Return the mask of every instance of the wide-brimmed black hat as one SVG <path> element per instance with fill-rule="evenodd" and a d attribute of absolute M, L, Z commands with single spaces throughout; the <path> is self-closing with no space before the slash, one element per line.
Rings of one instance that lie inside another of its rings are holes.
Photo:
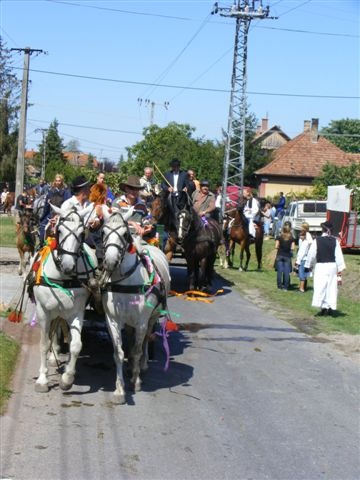
<path fill-rule="evenodd" d="M 169 165 L 172 167 L 176 166 L 180 166 L 180 162 L 181 163 L 179 159 L 175 158 L 174 158 L 170 161 Z"/>
<path fill-rule="evenodd" d="M 333 229 L 333 225 L 330 221 L 326 221 L 320 224 L 322 228 L 327 230 L 331 230 Z"/>
<path fill-rule="evenodd" d="M 72 190 L 77 191 L 88 186 L 89 186 L 89 182 L 85 176 L 78 176 L 76 177 L 75 177 L 72 183 Z"/>
<path fill-rule="evenodd" d="M 126 187 L 128 187 L 140 190 L 144 188 L 140 183 L 140 179 L 138 176 L 134 175 L 129 175 L 126 181 L 120 183 L 120 188 L 121 190 L 125 190 Z"/>
<path fill-rule="evenodd" d="M 204 179 L 205 180 L 201 180 L 200 182 L 200 186 L 208 186 L 209 188 L 210 184 L 209 181 Z"/>

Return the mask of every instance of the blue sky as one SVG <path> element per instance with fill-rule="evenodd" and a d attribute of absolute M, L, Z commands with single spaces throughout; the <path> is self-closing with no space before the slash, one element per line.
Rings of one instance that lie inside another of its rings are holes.
<path fill-rule="evenodd" d="M 205 0 L 180 1 L 172 0 L 155 1 L 85 0 L 0 0 L 0 33 L 9 48 L 29 47 L 46 51 L 47 55 L 32 55 L 30 62 L 30 83 L 26 149 L 37 149 L 42 134 L 34 130 L 45 128 L 56 118 L 59 122 L 59 132 L 65 143 L 78 139 L 82 151 L 117 162 L 121 154 L 126 155 L 126 148 L 141 140 L 143 128 L 150 124 L 151 110 L 144 100 L 154 102 L 154 122 L 162 127 L 172 121 L 189 124 L 197 129 L 194 136 L 222 140 L 222 128 L 226 129 L 229 103 L 235 24 L 234 20 L 210 14 L 214 2 Z M 333 120 L 343 118 L 360 118 L 360 67 L 360 1 L 353 0 L 270 0 L 270 14 L 280 18 L 252 21 L 248 44 L 248 100 L 250 108 L 260 122 L 262 117 L 269 117 L 269 126 L 279 125 L 291 138 L 302 132 L 304 120 L 318 117 L 321 128 Z M 13 65 L 22 79 L 23 54 L 13 53 Z M 222 6 L 231 6 L 231 1 L 218 3 Z M 149 86 L 145 83 L 167 85 L 161 87 Z M 180 87 L 194 87 L 198 90 L 185 90 Z"/>

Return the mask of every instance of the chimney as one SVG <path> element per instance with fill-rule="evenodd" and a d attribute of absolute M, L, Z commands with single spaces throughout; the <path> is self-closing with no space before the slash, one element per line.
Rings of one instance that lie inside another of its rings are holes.
<path fill-rule="evenodd" d="M 318 127 L 319 119 L 315 118 L 312 119 L 311 130 L 311 135 L 310 135 L 312 144 L 313 143 L 317 143 L 318 139 Z"/>
<path fill-rule="evenodd" d="M 304 132 L 306 132 L 310 131 L 311 125 L 311 124 L 310 120 L 304 120 Z"/>
<path fill-rule="evenodd" d="M 261 127 L 262 133 L 268 130 L 268 118 L 263 118 L 262 121 Z"/>

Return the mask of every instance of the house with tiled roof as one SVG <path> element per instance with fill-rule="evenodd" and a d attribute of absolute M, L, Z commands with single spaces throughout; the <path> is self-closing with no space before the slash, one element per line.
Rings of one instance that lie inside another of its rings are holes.
<path fill-rule="evenodd" d="M 279 126 L 275 125 L 269 128 L 268 123 L 268 118 L 263 118 L 260 125 L 258 125 L 254 138 L 252 141 L 252 143 L 260 145 L 261 149 L 265 152 L 275 150 L 279 148 L 288 142 L 290 138 Z"/>
<path fill-rule="evenodd" d="M 75 152 L 63 151 L 63 156 L 67 162 L 74 166 L 87 166 L 89 157 L 89 155 L 81 152 Z M 29 163 L 34 160 L 35 157 L 39 152 L 33 150 L 25 151 L 25 160 Z M 93 168 L 98 169 L 100 165 L 96 157 L 93 156 Z"/>
<path fill-rule="evenodd" d="M 315 178 L 320 175 L 324 166 L 329 163 L 342 167 L 349 166 L 353 162 L 360 163 L 360 154 L 351 154 L 343 151 L 318 133 L 318 119 L 312 119 L 311 123 L 308 119 L 304 123 L 304 131 L 299 135 L 282 146 L 273 153 L 273 160 L 268 164 L 255 172 L 258 180 L 258 195 L 261 197 L 272 197 L 276 196 L 282 191 L 285 195 L 310 189 Z"/>

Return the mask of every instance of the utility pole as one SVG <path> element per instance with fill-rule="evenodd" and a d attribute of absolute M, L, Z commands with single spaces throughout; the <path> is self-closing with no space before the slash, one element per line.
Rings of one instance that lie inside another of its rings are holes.
<path fill-rule="evenodd" d="M 263 8 L 262 4 L 262 0 L 236 0 L 231 7 L 224 8 L 215 3 L 213 11 L 210 13 L 226 17 L 234 18 L 236 22 L 234 50 L 232 71 L 231 90 L 225 150 L 225 155 L 223 167 L 223 182 L 221 212 L 224 216 L 226 201 L 227 187 L 231 185 L 239 187 L 239 198 L 243 191 L 244 183 L 245 151 L 245 130 L 247 107 L 247 98 L 246 94 L 247 80 L 247 43 L 250 24 L 252 19 L 268 19 L 277 17 L 269 17 L 270 6 Z"/>
<path fill-rule="evenodd" d="M 28 88 L 29 73 L 30 55 L 34 53 L 43 53 L 43 50 L 33 49 L 29 47 L 23 48 L 11 48 L 12 51 L 24 52 L 24 62 L 22 86 L 19 133 L 18 140 L 18 147 L 17 162 L 16 175 L 15 198 L 17 200 L 18 195 L 22 193 L 24 186 L 24 168 L 25 162 L 24 158 L 25 150 L 26 126 L 27 110 Z"/>
<path fill-rule="evenodd" d="M 35 130 L 36 134 L 38 132 L 42 132 L 42 142 L 43 148 L 42 157 L 41 174 L 41 178 L 45 178 L 46 160 L 46 152 L 45 135 L 48 131 L 48 129 L 42 129 L 40 128 Z"/>
<path fill-rule="evenodd" d="M 148 99 L 143 100 L 142 98 L 138 98 L 137 100 L 140 106 L 141 106 L 143 102 L 146 107 L 150 106 L 150 125 L 152 125 L 154 124 L 154 120 L 155 106 L 161 106 L 165 108 L 167 110 L 170 104 L 167 100 L 163 103 L 155 103 L 155 102 Z"/>

